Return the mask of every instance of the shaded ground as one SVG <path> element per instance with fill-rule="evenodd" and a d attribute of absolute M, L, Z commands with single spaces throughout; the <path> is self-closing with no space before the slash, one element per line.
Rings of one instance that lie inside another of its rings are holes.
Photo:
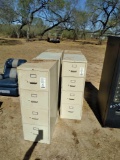
<path fill-rule="evenodd" d="M 17 40 L 11 39 L 0 38 L 0 45 L 13 45 L 22 44 L 22 41 L 21 40 Z"/>
<path fill-rule="evenodd" d="M 64 41 L 59 44 L 54 44 L 43 41 L 26 42 L 25 40 L 21 40 L 21 43 L 13 45 L 7 44 L 0 46 L 0 72 L 2 72 L 4 63 L 6 59 L 11 57 L 16 58 L 24 58 L 28 60 L 32 60 L 31 59 L 47 49 L 60 49 L 81 50 L 86 57 L 88 61 L 88 65 L 86 81 L 85 92 L 85 98 L 83 106 L 83 115 L 81 121 L 73 120 L 62 119 L 58 119 L 52 141 L 50 145 L 37 143 L 33 143 L 28 141 L 24 141 L 23 137 L 22 128 L 20 106 L 19 97 L 15 98 L 7 97 L 0 97 L 0 160 L 63 160 L 119 160 L 120 158 L 120 130 L 111 128 L 103 128 L 101 127 L 99 114 L 95 103 L 98 90 L 103 62 L 105 50 L 105 45 L 101 46 L 77 42 L 68 42 Z"/>

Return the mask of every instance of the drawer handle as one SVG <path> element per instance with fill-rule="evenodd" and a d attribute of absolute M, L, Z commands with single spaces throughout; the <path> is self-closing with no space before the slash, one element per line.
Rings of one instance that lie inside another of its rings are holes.
<path fill-rule="evenodd" d="M 73 106 L 69 106 L 69 109 L 73 109 L 74 107 Z"/>
<path fill-rule="evenodd" d="M 69 100 L 74 100 L 76 99 L 69 98 Z"/>
<path fill-rule="evenodd" d="M 70 85 L 70 87 L 77 87 L 74 85 Z"/>
<path fill-rule="evenodd" d="M 31 103 L 38 103 L 38 101 L 31 101 Z"/>
<path fill-rule="evenodd" d="M 35 130 L 39 131 L 39 128 L 35 127 L 33 127 L 33 130 Z"/>
<path fill-rule="evenodd" d="M 33 135 L 36 135 L 36 140 L 39 141 L 43 139 L 43 130 L 38 130 L 38 131 L 37 135 L 36 133 L 33 133 Z"/>
<path fill-rule="evenodd" d="M 75 70 L 71 70 L 72 73 L 78 72 Z"/>
<path fill-rule="evenodd" d="M 30 82 L 30 84 L 37 84 L 37 82 Z"/>
<path fill-rule="evenodd" d="M 38 112 L 32 111 L 33 116 L 34 115 L 38 115 Z"/>
<path fill-rule="evenodd" d="M 31 94 L 31 97 L 37 97 L 37 94 Z"/>
<path fill-rule="evenodd" d="M 74 83 L 76 82 L 76 80 L 72 80 L 69 82 Z"/>
<path fill-rule="evenodd" d="M 35 74 L 30 74 L 31 79 L 32 78 L 36 78 L 38 76 Z"/>
<path fill-rule="evenodd" d="M 73 68 L 77 68 L 77 65 L 72 65 Z"/>
<path fill-rule="evenodd" d="M 38 120 L 38 118 L 31 118 L 34 120 Z"/>
<path fill-rule="evenodd" d="M 75 111 L 68 111 L 69 113 L 73 113 Z"/>

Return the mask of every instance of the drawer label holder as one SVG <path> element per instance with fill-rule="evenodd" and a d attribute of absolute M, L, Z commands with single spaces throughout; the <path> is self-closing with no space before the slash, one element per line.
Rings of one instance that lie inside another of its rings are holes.
<path fill-rule="evenodd" d="M 85 72 L 84 67 L 80 67 L 80 73 L 79 71 L 80 75 L 80 76 L 84 76 L 85 73 L 83 72 Z"/>
<path fill-rule="evenodd" d="M 42 89 L 46 89 L 46 78 L 44 77 L 40 77 L 40 88 Z"/>

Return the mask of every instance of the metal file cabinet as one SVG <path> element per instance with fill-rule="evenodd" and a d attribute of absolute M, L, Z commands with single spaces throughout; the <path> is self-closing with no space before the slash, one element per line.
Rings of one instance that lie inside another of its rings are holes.
<path fill-rule="evenodd" d="M 61 66 L 63 55 L 63 50 L 59 50 L 51 49 L 50 51 L 50 49 L 46 51 L 41 53 L 41 54 L 34 58 L 33 60 L 37 60 L 35 61 L 40 60 L 58 60 L 58 87 L 59 85 L 59 80 L 60 76 Z"/>
<path fill-rule="evenodd" d="M 84 89 L 86 74 L 87 65 L 87 61 L 84 55 L 80 52 L 79 53 L 81 54 L 72 54 L 72 52 L 71 50 L 69 55 L 69 50 L 66 50 L 63 58 L 62 65 L 62 75 L 61 100 L 60 118 L 75 119 L 80 120 L 82 115 L 82 109 L 83 101 Z M 78 51 L 74 52 L 77 53 L 78 53 Z"/>
<path fill-rule="evenodd" d="M 43 61 L 39 62 L 33 63 L 26 63 L 17 68 L 18 70 L 18 77 L 19 87 L 20 97 L 21 109 L 22 119 L 24 138 L 25 140 L 36 141 L 40 142 L 41 143 L 45 143 L 50 144 L 54 129 L 57 118 L 58 104 L 57 98 L 58 96 L 58 61 Z"/>

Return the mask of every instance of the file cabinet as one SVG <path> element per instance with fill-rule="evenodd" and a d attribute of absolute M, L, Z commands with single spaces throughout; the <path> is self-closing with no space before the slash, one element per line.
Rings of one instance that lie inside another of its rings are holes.
<path fill-rule="evenodd" d="M 59 85 L 59 80 L 60 76 L 61 66 L 63 55 L 63 50 L 59 50 L 58 48 L 58 50 L 50 49 L 46 51 L 41 53 L 41 54 L 34 58 L 33 60 L 37 60 L 35 61 L 40 60 L 58 60 L 58 87 Z"/>
<path fill-rule="evenodd" d="M 63 118 L 72 119 L 76 119 L 80 120 L 82 116 L 82 109 L 83 101 L 84 89 L 86 74 L 87 65 L 87 61 L 84 55 L 80 52 L 79 53 L 81 54 L 72 54 L 72 51 L 66 50 L 63 58 L 62 65 L 62 79 L 61 96 L 61 102 L 60 117 Z M 78 53 L 78 51 L 73 51 L 73 53 Z"/>
<path fill-rule="evenodd" d="M 20 97 L 21 110 L 22 118 L 24 140 L 37 141 L 41 143 L 45 143 L 50 144 L 54 129 L 57 118 L 58 106 L 58 100 L 57 102 L 58 94 L 58 61 L 40 61 L 42 62 L 30 63 L 26 63 L 17 68 L 18 72 L 18 78 Z"/>

